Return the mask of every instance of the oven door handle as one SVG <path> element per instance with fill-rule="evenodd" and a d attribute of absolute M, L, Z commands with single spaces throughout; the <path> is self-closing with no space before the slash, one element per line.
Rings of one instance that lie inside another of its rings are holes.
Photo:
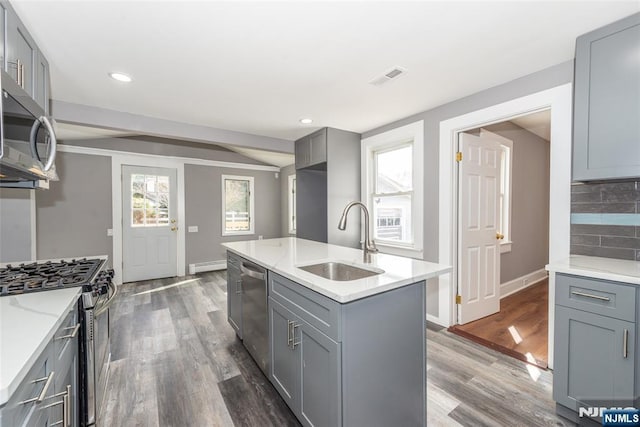
<path fill-rule="evenodd" d="M 105 303 L 95 310 L 94 311 L 94 317 L 98 317 L 106 311 L 107 311 L 110 306 L 113 302 L 115 298 L 118 293 L 118 288 L 116 284 L 110 281 L 109 286 L 112 290 L 112 293 L 110 297 Z"/>

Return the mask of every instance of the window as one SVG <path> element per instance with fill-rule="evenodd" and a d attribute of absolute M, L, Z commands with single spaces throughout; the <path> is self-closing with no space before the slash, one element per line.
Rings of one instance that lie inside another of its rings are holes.
<path fill-rule="evenodd" d="M 167 176 L 136 174 L 131 174 L 131 227 L 149 227 L 168 226 L 170 214 L 169 207 L 170 194 L 169 177 Z"/>
<path fill-rule="evenodd" d="M 254 234 L 254 225 L 253 221 L 254 203 L 253 191 L 254 183 L 254 178 L 250 177 L 222 175 L 222 198 L 223 202 L 222 223 L 222 235 Z"/>
<path fill-rule="evenodd" d="M 288 196 L 289 218 L 289 234 L 296 234 L 296 175 L 294 174 L 288 176 Z"/>
<path fill-rule="evenodd" d="M 511 140 L 501 139 L 501 165 L 500 192 L 499 196 L 500 200 L 500 205 L 499 232 L 505 236 L 501 243 L 501 253 L 510 252 L 512 243 L 510 234 L 511 214 L 511 171 L 513 144 Z"/>
<path fill-rule="evenodd" d="M 382 252 L 422 258 L 422 222 L 423 146 L 423 122 L 419 121 L 363 140 L 363 197 L 372 215 L 373 237 Z"/>

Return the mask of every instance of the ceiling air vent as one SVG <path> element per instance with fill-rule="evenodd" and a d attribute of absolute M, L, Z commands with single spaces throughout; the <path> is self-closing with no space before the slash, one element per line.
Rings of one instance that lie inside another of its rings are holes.
<path fill-rule="evenodd" d="M 397 66 L 388 70 L 381 75 L 373 79 L 368 83 L 377 86 L 379 86 L 396 79 L 405 74 L 408 71 L 404 68 Z"/>

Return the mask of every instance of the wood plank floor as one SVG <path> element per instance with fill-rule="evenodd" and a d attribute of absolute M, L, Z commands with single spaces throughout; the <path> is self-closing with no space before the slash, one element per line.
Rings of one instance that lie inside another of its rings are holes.
<path fill-rule="evenodd" d="M 463 325 L 456 325 L 455 329 L 510 350 L 514 351 L 524 356 L 529 353 L 546 367 L 548 360 L 548 278 L 516 293 L 503 298 L 500 303 L 500 312 Z"/>
<path fill-rule="evenodd" d="M 226 321 L 226 272 L 222 271 L 181 278 L 156 280 L 123 285 L 111 311 L 112 333 L 112 355 L 103 422 L 99 426 L 298 426 L 297 420 L 243 347 Z M 429 426 L 559 426 L 572 424 L 555 416 L 551 393 L 551 374 L 475 344 L 441 329 L 432 327 L 427 330 L 427 417 Z"/>

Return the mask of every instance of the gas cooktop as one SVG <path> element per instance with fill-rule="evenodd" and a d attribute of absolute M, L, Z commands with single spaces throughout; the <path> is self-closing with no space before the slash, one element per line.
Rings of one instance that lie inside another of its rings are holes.
<path fill-rule="evenodd" d="M 16 265 L 8 265 L 0 270 L 0 296 L 14 295 L 33 292 L 81 286 L 89 283 L 105 261 L 101 259 L 85 259 L 74 259 L 70 261 L 62 261 L 54 262 L 50 261 Z"/>

